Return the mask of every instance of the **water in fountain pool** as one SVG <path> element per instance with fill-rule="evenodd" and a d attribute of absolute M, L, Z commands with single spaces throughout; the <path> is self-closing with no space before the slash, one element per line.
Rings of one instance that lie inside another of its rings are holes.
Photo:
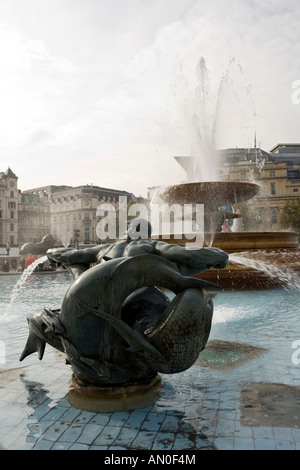
<path fill-rule="evenodd" d="M 30 265 L 30 269 L 25 271 L 17 281 L 17 276 L 1 276 L 1 290 L 2 294 L 0 300 L 0 340 L 5 344 L 6 356 L 6 367 L 11 368 L 18 367 L 19 356 L 26 342 L 28 334 L 27 316 L 40 311 L 44 308 L 59 308 L 66 292 L 71 282 L 71 276 L 68 272 L 63 272 L 44 275 L 30 275 L 35 267 Z M 41 262 L 44 258 L 40 258 Z M 35 266 L 40 263 L 35 263 Z"/>
<path fill-rule="evenodd" d="M 300 291 L 295 288 L 281 288 L 267 291 L 221 291 L 213 294 L 214 298 L 214 315 L 210 339 L 215 339 L 232 342 L 244 343 L 269 349 L 273 353 L 265 355 L 266 360 L 270 360 L 270 372 L 276 362 L 278 361 L 277 374 L 280 367 L 284 367 L 284 374 L 287 368 L 293 366 L 291 359 L 293 352 L 292 345 L 296 340 L 300 340 L 299 316 L 300 310 L 299 305 Z M 27 277 L 25 282 L 26 286 L 15 299 L 14 303 L 10 307 L 10 314 L 5 316 L 16 282 L 15 276 L 1 276 L 1 289 L 6 294 L 1 296 L 0 303 L 0 338 L 1 344 L 5 344 L 6 354 L 6 364 L 0 366 L 10 369 L 20 367 L 19 358 L 28 336 L 28 327 L 26 316 L 37 312 L 45 308 L 59 308 L 66 292 L 72 281 L 71 275 L 67 273 L 59 273 L 44 276 L 36 275 Z M 33 362 L 39 361 L 35 355 L 31 355 L 20 366 L 27 367 Z M 48 355 L 54 354 L 52 348 L 47 347 L 43 362 L 50 360 Z"/>

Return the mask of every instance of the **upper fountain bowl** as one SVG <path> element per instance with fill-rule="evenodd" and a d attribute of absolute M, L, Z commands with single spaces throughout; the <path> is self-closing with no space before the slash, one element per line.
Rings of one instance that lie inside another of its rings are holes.
<path fill-rule="evenodd" d="M 210 182 L 199 182 L 185 183 L 167 187 L 161 197 L 168 203 L 188 204 L 195 203 L 200 204 L 204 204 L 208 207 L 215 209 L 219 206 L 229 204 L 231 205 L 248 200 L 258 194 L 260 186 L 254 183 L 230 181 L 214 181 Z"/>

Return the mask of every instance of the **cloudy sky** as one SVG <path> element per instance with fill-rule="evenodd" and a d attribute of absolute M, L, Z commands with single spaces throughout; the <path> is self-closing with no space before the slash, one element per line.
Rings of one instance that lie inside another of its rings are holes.
<path fill-rule="evenodd" d="M 89 184 L 126 190 L 146 197 L 148 186 L 179 183 L 186 177 L 173 156 L 191 154 L 192 116 L 196 116 L 201 128 L 210 129 L 217 115 L 216 144 L 217 148 L 253 147 L 255 132 L 258 145 L 267 151 L 280 142 L 300 142 L 300 93 L 296 95 L 300 79 L 300 0 L 138 0 L 0 0 L 0 171 L 5 171 L 9 165 L 19 178 L 19 188 L 23 190 L 50 184 L 82 185 Z M 206 114 L 198 101 L 200 88 L 207 98 Z M 205 64 L 207 75 L 202 76 Z"/>

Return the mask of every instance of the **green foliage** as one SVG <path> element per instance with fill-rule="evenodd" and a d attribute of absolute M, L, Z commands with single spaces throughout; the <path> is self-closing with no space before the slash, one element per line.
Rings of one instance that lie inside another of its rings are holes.
<path fill-rule="evenodd" d="M 280 222 L 283 227 L 284 228 L 288 228 L 292 229 L 296 231 L 300 231 L 300 197 L 296 197 L 286 202 L 282 209 L 280 217 Z"/>

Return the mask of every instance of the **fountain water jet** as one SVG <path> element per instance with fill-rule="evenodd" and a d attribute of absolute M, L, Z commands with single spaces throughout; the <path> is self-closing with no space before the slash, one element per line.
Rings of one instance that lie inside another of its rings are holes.
<path fill-rule="evenodd" d="M 278 263 L 277 274 L 287 271 L 296 275 L 300 272 L 300 259 L 298 247 L 298 234 L 294 232 L 240 232 L 222 233 L 217 227 L 225 217 L 218 209 L 221 203 L 230 204 L 249 199 L 258 192 L 260 186 L 247 182 L 205 182 L 180 184 L 167 188 L 161 197 L 173 204 L 176 200 L 180 204 L 204 204 L 204 223 L 206 227 L 214 227 L 213 233 L 204 233 L 204 239 L 207 245 L 218 247 L 229 253 L 235 253 L 234 257 L 229 258 L 229 265 L 220 273 L 216 270 L 211 270 L 206 273 L 201 273 L 201 278 L 211 281 L 226 289 L 252 289 L 271 288 L 285 285 L 291 281 L 291 277 L 281 275 L 277 276 L 271 275 Z M 251 261 L 253 253 L 260 258 L 261 264 L 259 268 L 257 261 Z M 186 243 L 185 236 L 176 243 Z M 243 251 L 237 262 L 237 251 Z M 159 238 L 164 241 L 168 241 L 163 234 Z M 292 263 L 292 271 L 289 270 Z M 187 239 L 191 239 L 190 234 Z M 273 271 L 270 266 L 274 266 Z"/>
<path fill-rule="evenodd" d="M 14 287 L 14 288 L 11 295 L 10 300 L 5 312 L 4 317 L 5 318 L 7 318 L 10 314 L 11 309 L 13 304 L 24 288 L 25 288 L 27 279 L 28 279 L 38 266 L 48 260 L 47 256 L 46 255 L 37 259 L 26 268 L 23 272 L 20 278 Z"/>
<path fill-rule="evenodd" d="M 164 201 L 170 204 L 204 204 L 204 233 L 202 237 L 206 245 L 219 247 L 229 253 L 239 251 L 263 249 L 267 264 L 281 258 L 280 249 L 288 250 L 288 261 L 281 259 L 280 269 L 285 270 L 292 259 L 294 272 L 300 272 L 300 258 L 298 248 L 298 234 L 294 232 L 243 232 L 221 233 L 224 220 L 238 217 L 238 214 L 221 212 L 221 206 L 232 206 L 238 202 L 247 201 L 259 193 L 259 185 L 244 181 L 217 181 L 218 165 L 216 154 L 216 136 L 223 99 L 230 83 L 231 63 L 219 86 L 215 110 L 210 116 L 207 111 L 210 85 L 205 61 L 201 58 L 198 69 L 198 83 L 196 89 L 195 100 L 189 102 L 192 109 L 190 123 L 194 131 L 192 157 L 175 157 L 187 172 L 187 183 L 171 186 L 163 190 L 161 196 Z M 247 262 L 245 256 L 240 258 L 238 263 L 231 260 L 228 266 L 220 275 L 215 269 L 200 277 L 215 282 L 224 288 L 269 288 L 286 284 L 284 276 L 280 276 L 276 279 L 268 274 L 268 269 L 263 273 L 255 268 L 251 261 Z M 191 240 L 189 235 L 176 240 L 177 243 L 185 243 L 187 238 Z M 164 241 L 169 241 L 174 239 L 164 237 L 163 232 L 159 238 Z M 241 269 L 241 259 L 245 260 Z M 239 71 L 243 74 L 242 68 L 238 66 Z M 277 252 L 270 254 L 271 249 Z M 258 165 L 262 163 L 258 158 Z"/>

